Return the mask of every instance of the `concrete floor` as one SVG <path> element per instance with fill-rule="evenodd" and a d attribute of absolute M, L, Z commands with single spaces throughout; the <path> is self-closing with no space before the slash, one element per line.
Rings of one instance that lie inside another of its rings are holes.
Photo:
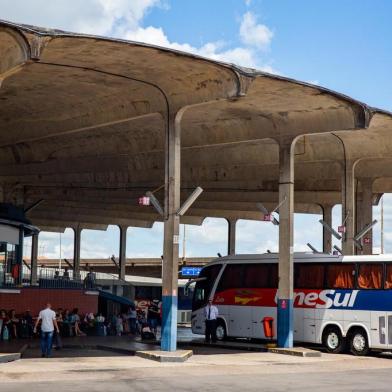
<path fill-rule="evenodd" d="M 205 347 L 196 349 L 196 354 L 183 364 L 163 364 L 132 356 L 111 355 L 98 351 L 78 349 L 63 356 L 49 359 L 23 359 L 19 361 L 0 365 L 0 392 L 22 391 L 39 392 L 116 391 L 236 391 L 295 391 L 299 390 L 322 391 L 391 391 L 392 359 L 383 356 L 360 358 L 347 355 L 333 355 L 323 354 L 321 358 L 302 358 L 270 353 L 248 353 L 225 350 L 214 351 L 213 349 Z"/>

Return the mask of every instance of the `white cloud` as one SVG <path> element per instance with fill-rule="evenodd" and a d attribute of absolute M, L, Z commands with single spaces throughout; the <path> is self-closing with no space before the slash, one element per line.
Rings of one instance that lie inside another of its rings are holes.
<path fill-rule="evenodd" d="M 143 18 L 154 7 L 168 8 L 167 3 L 161 0 L 103 0 L 73 0 L 71 6 L 69 0 L 4 0 L 0 0 L 1 18 L 17 22 L 46 27 L 55 28 L 76 32 L 115 37 L 147 43 L 196 54 L 216 60 L 233 63 L 243 66 L 257 68 L 266 72 L 277 73 L 271 66 L 262 61 L 259 51 L 265 49 L 270 44 L 273 34 L 267 26 L 257 23 L 257 18 L 250 12 L 245 13 L 242 19 L 239 33 L 243 46 L 232 47 L 229 43 L 218 41 L 211 41 L 199 47 L 184 43 L 170 40 L 161 27 L 143 25 Z"/>
<path fill-rule="evenodd" d="M 257 18 L 252 12 L 248 11 L 243 16 L 240 28 L 240 36 L 243 43 L 250 46 L 253 46 L 259 49 L 264 49 L 268 47 L 273 37 L 273 32 L 265 25 L 257 23 Z"/>

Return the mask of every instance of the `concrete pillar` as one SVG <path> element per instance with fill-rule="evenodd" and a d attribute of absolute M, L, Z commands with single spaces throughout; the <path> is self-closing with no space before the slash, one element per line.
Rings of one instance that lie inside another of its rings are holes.
<path fill-rule="evenodd" d="M 119 262 L 119 279 L 124 280 L 125 280 L 126 266 L 126 253 L 127 231 L 128 227 L 126 226 L 119 226 L 120 231 L 120 235 Z"/>
<path fill-rule="evenodd" d="M 342 184 L 342 225 L 344 225 L 346 230 L 342 237 L 342 249 L 344 255 L 355 255 L 355 248 L 353 238 L 355 235 L 355 212 L 356 200 L 355 179 L 354 172 L 355 162 L 351 161 L 346 161 L 345 168 L 343 169 Z"/>
<path fill-rule="evenodd" d="M 332 235 L 330 231 L 328 231 L 324 226 L 323 229 L 323 252 L 326 253 L 330 254 L 332 251 Z M 332 227 L 332 210 L 333 206 L 331 205 L 324 205 L 322 206 L 323 212 L 323 221 L 327 223 L 328 225 Z"/>
<path fill-rule="evenodd" d="M 293 231 L 294 209 L 294 144 L 288 143 L 280 145 L 279 154 L 279 201 L 280 205 L 279 210 L 279 278 L 277 306 L 277 341 L 279 347 L 293 347 Z"/>
<path fill-rule="evenodd" d="M 236 251 L 236 225 L 237 219 L 233 218 L 229 218 L 231 219 L 227 219 L 228 223 L 228 255 L 235 255 Z"/>
<path fill-rule="evenodd" d="M 74 231 L 74 246 L 73 267 L 73 271 L 74 279 L 80 279 L 80 258 L 81 238 L 81 233 L 82 229 L 78 226 L 73 229 Z"/>
<path fill-rule="evenodd" d="M 164 228 L 164 247 L 162 277 L 162 328 L 161 349 L 164 351 L 175 351 L 177 347 L 177 316 L 178 294 L 178 268 L 179 246 L 179 217 L 176 213 L 180 206 L 180 171 L 181 167 L 180 152 L 180 122 L 184 108 L 176 116 L 170 115 L 166 131 L 165 168 L 165 205 Z"/>
<path fill-rule="evenodd" d="M 31 259 L 31 268 L 30 283 L 31 285 L 35 285 L 37 284 L 37 280 L 38 260 L 38 249 L 39 233 L 35 234 L 33 234 L 32 238 Z"/>
<path fill-rule="evenodd" d="M 373 179 L 369 178 L 361 178 L 360 181 L 362 192 L 362 198 L 360 202 L 360 207 L 357 212 L 357 218 L 361 223 L 360 227 L 358 224 L 358 231 L 362 230 L 364 226 L 370 224 L 373 220 L 373 210 L 372 212 L 373 204 L 373 193 L 372 191 Z M 373 246 L 373 237 L 372 230 L 369 230 L 362 239 L 362 244 L 363 248 L 362 250 L 362 254 L 367 255 L 371 255 L 373 252 L 372 244 Z"/>

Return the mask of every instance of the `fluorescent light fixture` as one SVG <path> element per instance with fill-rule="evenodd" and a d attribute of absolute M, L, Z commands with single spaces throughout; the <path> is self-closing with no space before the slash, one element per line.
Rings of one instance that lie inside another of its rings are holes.
<path fill-rule="evenodd" d="M 185 214 L 186 212 L 200 195 L 203 191 L 204 190 L 200 187 L 197 187 L 183 204 L 179 209 L 176 214 L 179 216 L 181 216 Z"/>
<path fill-rule="evenodd" d="M 334 245 L 333 249 L 334 249 L 340 253 L 342 255 L 343 255 L 343 251 L 336 245 Z"/>
<path fill-rule="evenodd" d="M 162 216 L 164 215 L 164 212 L 159 201 L 154 195 L 152 192 L 148 191 L 147 193 L 146 191 L 146 196 L 150 198 L 150 201 L 151 203 L 159 214 Z"/>
<path fill-rule="evenodd" d="M 320 253 L 318 250 L 309 243 L 307 243 L 307 246 L 311 249 L 313 253 Z"/>
<path fill-rule="evenodd" d="M 333 229 L 329 224 L 322 220 L 319 220 L 319 224 L 320 222 L 324 228 L 325 228 L 333 235 L 339 240 L 342 238 L 340 234 Z"/>
<path fill-rule="evenodd" d="M 366 233 L 372 229 L 372 227 L 376 225 L 378 221 L 375 219 L 369 224 L 364 227 L 354 238 L 356 240 L 360 240 Z"/>

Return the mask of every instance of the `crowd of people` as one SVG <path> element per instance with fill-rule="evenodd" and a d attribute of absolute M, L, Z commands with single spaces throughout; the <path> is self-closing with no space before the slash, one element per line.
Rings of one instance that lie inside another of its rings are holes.
<path fill-rule="evenodd" d="M 148 308 L 138 309 L 133 305 L 116 314 L 110 315 L 106 317 L 101 313 L 88 312 L 84 314 L 80 314 L 79 309 L 75 308 L 71 310 L 59 308 L 55 311 L 55 317 L 59 332 L 54 334 L 54 342 L 57 347 L 61 348 L 61 337 L 84 336 L 88 335 L 99 336 L 143 335 L 143 332 L 150 332 L 150 338 L 155 337 L 157 332 L 157 328 L 161 323 L 161 313 L 159 304 L 159 300 L 153 300 L 148 306 Z M 3 308 L 0 312 L 0 341 L 24 338 L 33 338 L 34 334 L 34 327 L 37 320 L 39 320 L 39 315 L 33 316 L 30 310 L 26 310 L 23 314 L 18 315 L 14 309 L 7 311 Z M 41 323 L 36 325 L 39 333 Z"/>

